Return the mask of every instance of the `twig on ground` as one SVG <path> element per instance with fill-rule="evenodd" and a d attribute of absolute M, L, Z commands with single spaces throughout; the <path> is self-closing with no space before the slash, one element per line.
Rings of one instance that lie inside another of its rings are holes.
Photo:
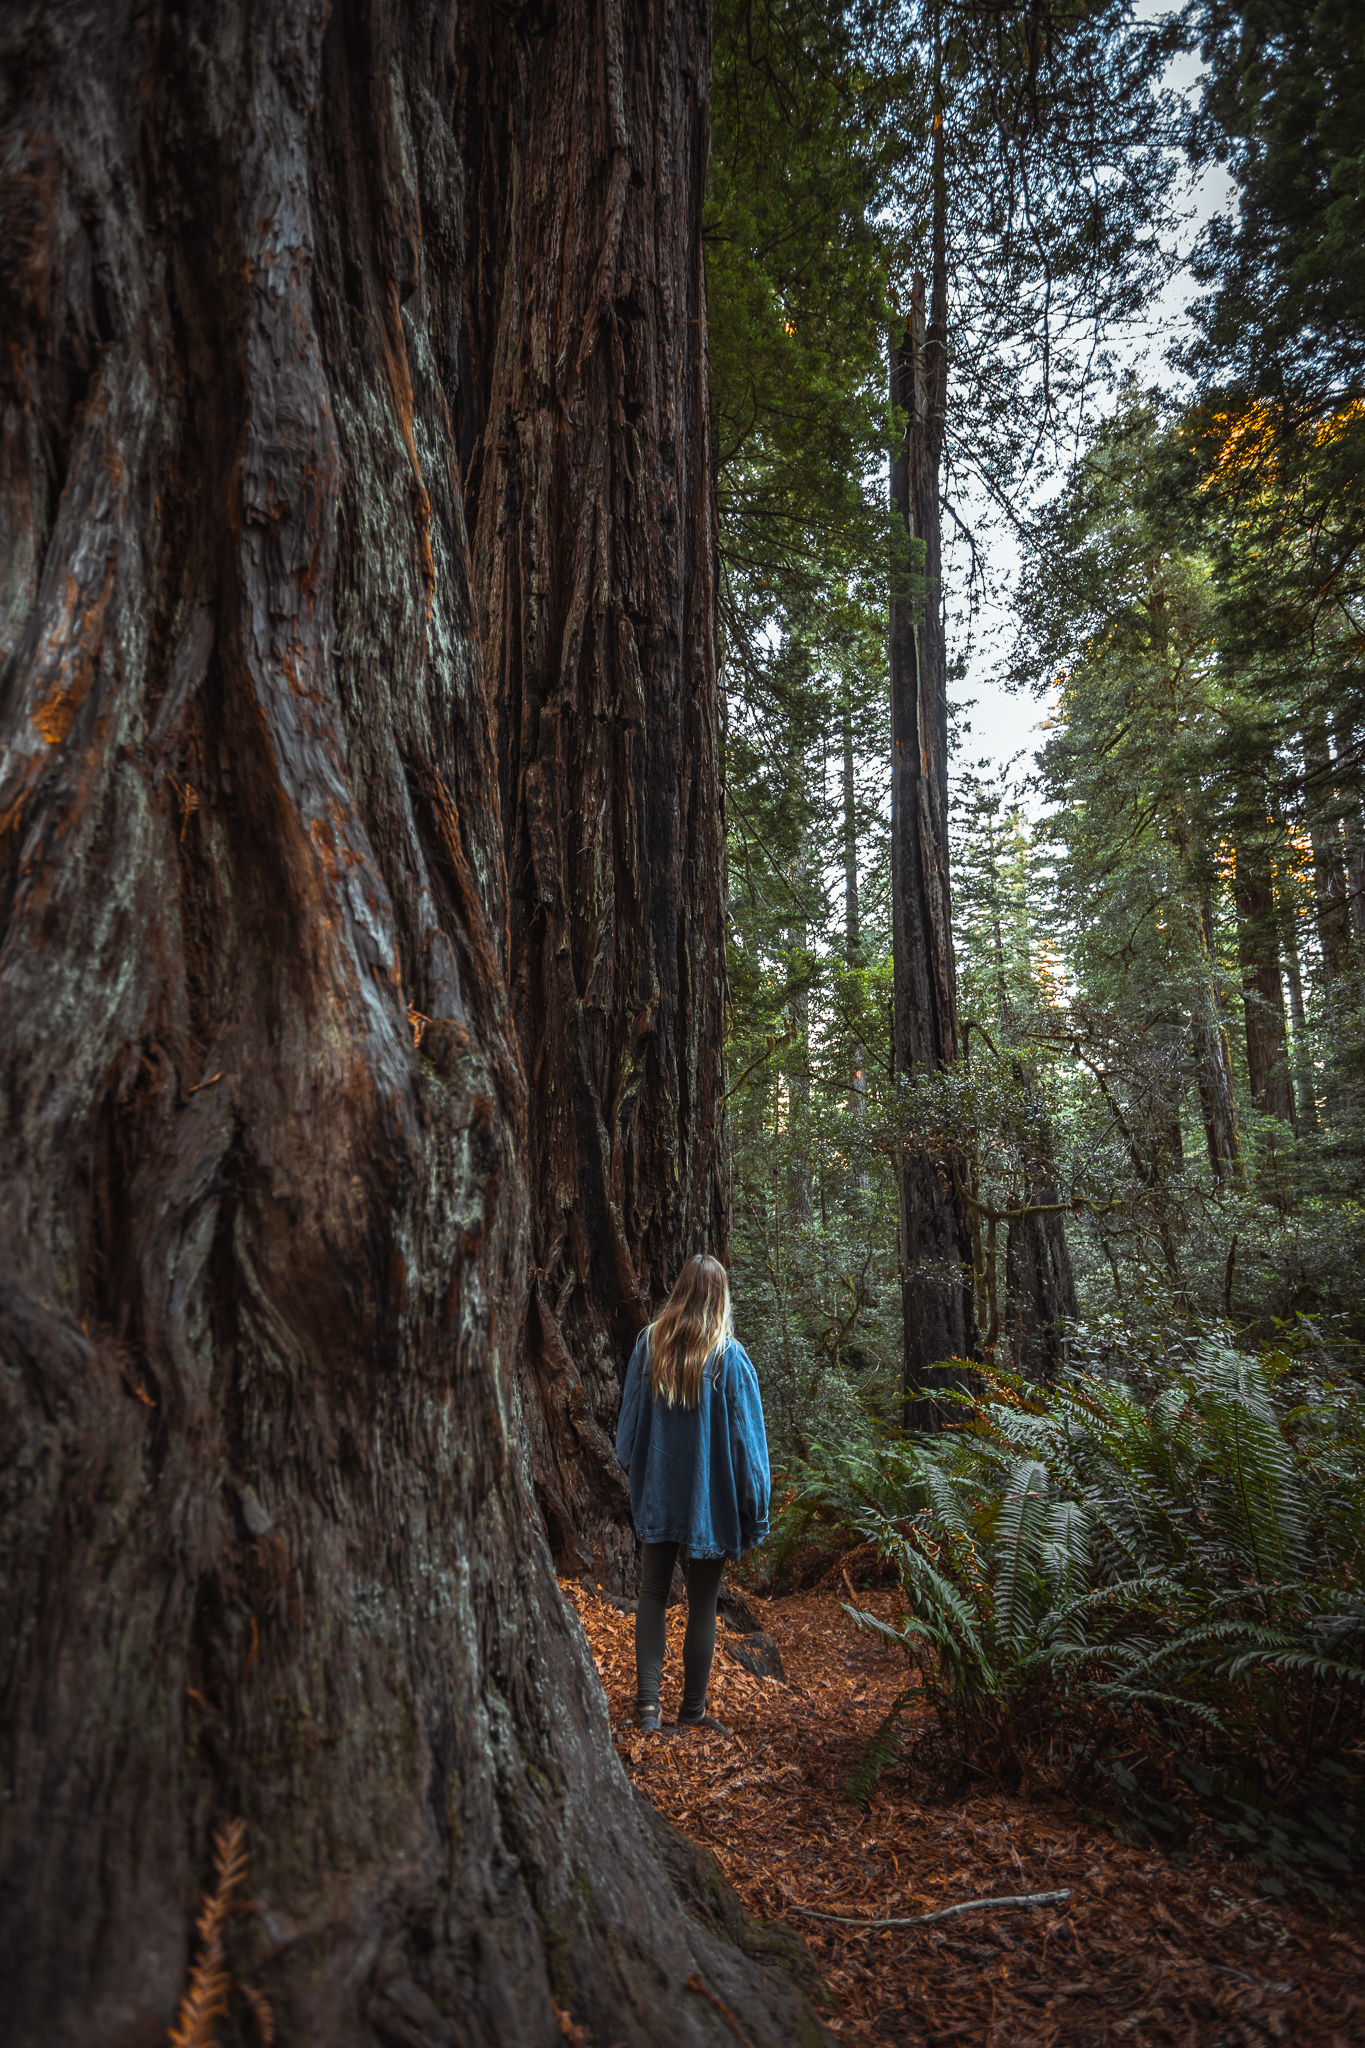
<path fill-rule="evenodd" d="M 1057 1891 L 982 1899 L 962 1903 L 919 1916 L 866 1920 L 854 1919 L 792 1904 L 789 1909 L 810 1918 L 832 1922 L 854 1928 L 877 1929 L 926 1925 L 975 1910 L 1029 1907 L 1064 1901 L 1072 1895 L 1070 1887 Z"/>

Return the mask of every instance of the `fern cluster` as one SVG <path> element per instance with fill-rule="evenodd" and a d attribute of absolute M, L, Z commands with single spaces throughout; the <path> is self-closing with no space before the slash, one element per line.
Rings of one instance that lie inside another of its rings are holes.
<path fill-rule="evenodd" d="M 1331 1767 L 1354 1788 L 1365 1686 L 1365 1595 L 1358 1579 L 1365 1533 L 1365 1402 L 1354 1386 L 1313 1385 L 1284 1361 L 1210 1347 L 1171 1369 L 1152 1396 L 1078 1373 L 1043 1391 L 1003 1374 L 983 1373 L 977 1398 L 960 1397 L 961 1425 L 937 1437 L 902 1439 L 880 1453 L 814 1454 L 793 1489 L 791 1520 L 834 1516 L 894 1564 L 904 1606 L 898 1627 L 849 1606 L 854 1621 L 903 1647 L 917 1673 L 865 1757 L 850 1792 L 861 1798 L 894 1752 L 894 1723 L 913 1698 L 928 1696 L 959 1755 L 992 1774 L 1029 1782 L 1060 1756 L 1072 1792 L 1101 1779 L 1136 1731 L 1189 1786 L 1203 1773 L 1255 1775 L 1275 1804 Z"/>

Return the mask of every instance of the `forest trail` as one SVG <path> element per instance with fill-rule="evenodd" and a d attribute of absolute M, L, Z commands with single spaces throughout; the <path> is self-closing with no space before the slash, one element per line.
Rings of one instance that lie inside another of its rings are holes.
<path fill-rule="evenodd" d="M 750 1913 L 787 1924 L 809 1945 L 841 2007 L 831 2031 L 866 2048 L 1052 2048 L 1052 2044 L 1252 2048 L 1285 2041 L 1302 2048 L 1348 2048 L 1365 2039 L 1365 1929 L 1337 1930 L 1262 1896 L 1246 1873 L 1213 1854 L 1194 1853 L 1183 1870 L 1155 1851 L 1131 1847 L 1072 1810 L 989 1793 L 952 1801 L 916 1788 L 900 1765 L 886 1774 L 863 1814 L 842 1796 L 850 1771 L 907 1677 L 903 1655 L 854 1630 L 835 1593 L 807 1593 L 755 1603 L 780 1650 L 786 1682 L 750 1676 L 718 1648 L 708 1699 L 733 1739 L 689 1733 L 644 1738 L 634 1727 L 633 1617 L 575 1582 L 561 1582 L 584 1626 L 607 1694 L 617 1751 L 636 1788 L 692 1839 L 713 1853 Z M 975 1913 L 920 1930 L 852 1931 L 801 1917 L 795 1906 L 861 1918 L 919 1915 L 970 1899 L 1069 1889 L 1073 1896 L 1061 1906 Z M 665 1717 L 677 1713 L 686 1607 L 670 1608 L 663 1695 Z M 859 1603 L 891 1620 L 893 1594 L 859 1591 Z"/>

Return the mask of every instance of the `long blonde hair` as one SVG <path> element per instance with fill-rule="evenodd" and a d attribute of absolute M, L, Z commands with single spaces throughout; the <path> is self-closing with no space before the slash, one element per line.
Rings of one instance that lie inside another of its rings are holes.
<path fill-rule="evenodd" d="M 705 1363 L 719 1344 L 731 1334 L 732 1322 L 728 1279 L 723 1265 L 711 1256 L 700 1254 L 687 1259 L 665 1306 L 651 1328 L 651 1390 L 655 1399 L 689 1408 L 698 1406 Z"/>

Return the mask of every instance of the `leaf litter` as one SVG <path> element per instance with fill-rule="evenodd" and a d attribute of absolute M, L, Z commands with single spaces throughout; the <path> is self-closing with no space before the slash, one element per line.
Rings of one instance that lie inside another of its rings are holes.
<path fill-rule="evenodd" d="M 681 1696 L 685 1605 L 668 1610 L 661 1737 L 634 1728 L 634 1616 L 586 1584 L 561 1582 L 583 1625 L 606 1693 L 617 1752 L 635 1787 L 695 1842 L 712 1852 L 749 1912 L 795 1931 L 816 1958 L 838 2008 L 830 2032 L 865 2048 L 1054 2048 L 1052 2044 L 1251 2048 L 1282 2041 L 1298 2048 L 1351 2048 L 1365 2040 L 1365 1931 L 1357 1917 L 1336 1926 L 1257 1893 L 1253 1874 L 1195 1847 L 1182 1867 L 1154 1849 L 1133 1846 L 1072 1806 L 987 1791 L 950 1795 L 913 1774 L 913 1739 L 859 1811 L 844 1796 L 850 1773 L 907 1679 L 903 1657 L 852 1626 L 835 1591 L 751 1600 L 780 1651 L 785 1680 L 755 1676 L 728 1657 L 722 1618 L 708 1708 L 732 1733 L 668 1729 Z M 987 1909 L 925 1927 L 868 1930 L 808 1918 L 800 1909 L 861 1919 L 907 1918 L 968 1901 L 1070 1889 L 1066 1902 L 1025 1909 Z M 860 1607 L 893 1621 L 893 1593 L 859 1592 Z"/>

